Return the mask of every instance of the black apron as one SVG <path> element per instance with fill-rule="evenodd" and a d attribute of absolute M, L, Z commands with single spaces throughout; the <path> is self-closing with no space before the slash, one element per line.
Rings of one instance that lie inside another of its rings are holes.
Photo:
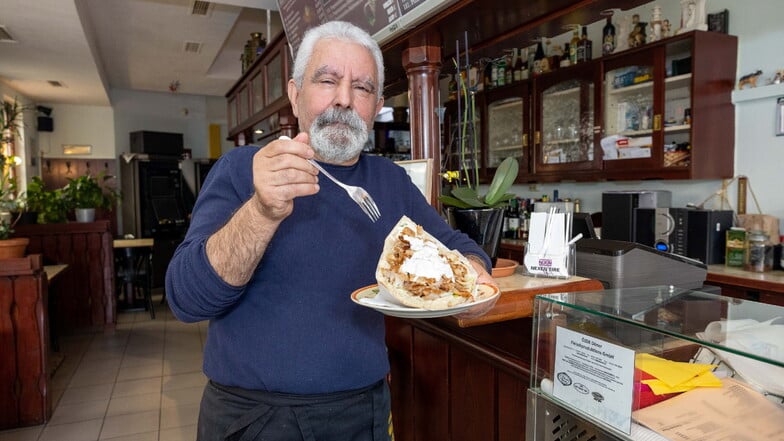
<path fill-rule="evenodd" d="M 226 386 L 210 381 L 206 385 L 200 408 L 197 441 L 393 441 L 389 388 L 384 379 L 366 388 L 343 392 L 313 395 L 300 395 L 265 392 Z"/>

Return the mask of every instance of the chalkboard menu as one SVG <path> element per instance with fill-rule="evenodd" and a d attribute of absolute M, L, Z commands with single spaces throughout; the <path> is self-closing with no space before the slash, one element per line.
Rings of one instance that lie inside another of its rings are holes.
<path fill-rule="evenodd" d="M 337 20 L 348 21 L 364 29 L 381 43 L 403 32 L 407 28 L 456 0 L 278 0 L 279 10 L 288 42 L 295 53 L 306 30 L 328 21 Z"/>

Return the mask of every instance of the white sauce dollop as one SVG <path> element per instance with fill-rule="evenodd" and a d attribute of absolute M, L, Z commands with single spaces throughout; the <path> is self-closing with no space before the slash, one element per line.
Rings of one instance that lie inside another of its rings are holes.
<path fill-rule="evenodd" d="M 454 274 L 451 267 L 443 256 L 439 256 L 437 245 L 431 242 L 426 242 L 416 237 L 404 236 L 404 239 L 409 242 L 412 252 L 412 256 L 405 260 L 400 267 L 401 271 L 407 273 L 420 277 L 432 278 L 437 280 L 444 276 L 450 280 L 454 280 Z"/>

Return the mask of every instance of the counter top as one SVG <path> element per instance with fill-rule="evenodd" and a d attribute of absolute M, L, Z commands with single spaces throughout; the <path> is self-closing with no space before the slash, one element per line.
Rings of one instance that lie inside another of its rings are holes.
<path fill-rule="evenodd" d="M 764 290 L 784 294 L 784 271 L 776 270 L 765 272 L 755 272 L 747 271 L 739 267 L 730 267 L 720 264 L 715 265 L 709 265 L 706 282 L 725 284 L 758 290 Z"/>
<path fill-rule="evenodd" d="M 600 290 L 604 289 L 603 285 L 597 280 L 574 276 L 568 279 L 546 278 L 539 278 L 522 275 L 521 267 L 516 272 L 510 276 L 495 279 L 501 291 L 501 295 L 492 309 L 487 313 L 480 317 L 469 319 L 454 318 L 461 327 L 469 327 L 501 322 L 503 321 L 531 316 L 533 312 L 533 300 L 536 295 L 552 293 L 582 291 Z"/>

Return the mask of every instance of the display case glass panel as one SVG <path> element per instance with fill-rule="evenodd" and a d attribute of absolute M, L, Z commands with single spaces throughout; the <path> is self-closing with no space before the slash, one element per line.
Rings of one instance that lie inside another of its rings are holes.
<path fill-rule="evenodd" d="M 264 106 L 264 88 L 263 77 L 260 71 L 251 79 L 251 91 L 252 105 L 251 112 L 254 113 L 259 112 Z"/>
<path fill-rule="evenodd" d="M 592 292 L 539 295 L 534 301 L 532 362 L 526 430 L 528 440 L 579 439 L 555 437 L 568 419 L 570 430 L 597 436 L 589 439 L 638 439 L 640 433 L 653 431 L 667 439 L 673 439 L 673 428 L 692 433 L 705 430 L 704 439 L 750 439 L 745 435 L 760 435 L 763 426 L 775 431 L 784 424 L 784 308 L 670 286 L 613 289 Z"/>
<path fill-rule="evenodd" d="M 663 167 L 689 167 L 691 160 L 691 124 L 692 120 L 691 107 L 692 99 L 691 94 L 692 84 L 691 61 L 691 40 L 681 40 L 666 46 L 666 75 L 664 85 L 664 126 Z"/>

